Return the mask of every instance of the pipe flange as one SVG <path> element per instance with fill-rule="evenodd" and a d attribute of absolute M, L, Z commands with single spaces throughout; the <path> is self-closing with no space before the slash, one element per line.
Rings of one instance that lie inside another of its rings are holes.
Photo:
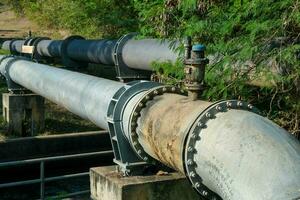
<path fill-rule="evenodd" d="M 85 67 L 89 64 L 85 62 L 75 61 L 69 57 L 67 49 L 68 49 L 68 45 L 74 40 L 85 40 L 85 38 L 80 36 L 74 35 L 72 36 L 66 37 L 63 41 L 61 47 L 61 60 L 64 66 L 69 67 L 76 68 L 78 68 L 76 69 Z"/>
<path fill-rule="evenodd" d="M 162 94 L 169 93 L 173 93 L 183 95 L 181 94 L 186 94 L 184 91 L 177 87 L 171 86 L 160 86 L 153 88 L 146 93 L 137 103 L 134 108 L 132 114 L 130 118 L 129 134 L 129 138 L 131 146 L 139 157 L 146 162 L 152 164 L 161 164 L 157 160 L 153 158 L 147 153 L 145 151 L 139 141 L 139 137 L 137 132 L 136 130 L 138 126 L 138 119 L 141 115 L 141 111 L 145 108 L 147 103 L 152 100 L 157 96 L 164 95 Z"/>
<path fill-rule="evenodd" d="M 3 56 L 0 60 L 0 66 L 2 62 L 2 61 L 8 58 L 13 58 L 16 56 L 12 55 L 7 55 Z M 4 74 L 0 73 L 0 77 L 3 79 L 6 79 L 6 76 Z M 7 67 L 3 68 L 6 69 L 6 68 Z"/>
<path fill-rule="evenodd" d="M 6 58 L 12 57 L 12 59 L 7 62 L 4 67 L 4 74 L 3 74 L 6 79 L 7 84 L 8 86 L 8 90 L 14 93 L 18 91 L 26 91 L 27 89 L 20 85 L 14 82 L 11 78 L 9 74 L 9 70 L 11 66 L 11 64 L 19 60 L 29 60 L 23 57 L 9 56 L 6 57 L 1 59 L 0 63 Z"/>
<path fill-rule="evenodd" d="M 128 83 L 122 87 L 116 92 L 112 98 L 108 108 L 107 117 L 108 127 L 111 140 L 115 157 L 114 162 L 119 165 L 120 169 L 126 175 L 132 173 L 131 167 L 138 165 L 140 166 L 144 164 L 131 147 L 131 146 L 122 125 L 123 123 L 123 119 L 124 111 L 128 103 L 133 97 L 141 92 L 146 91 L 152 88 L 156 87 L 161 84 L 156 82 L 144 81 L 133 81 Z"/>
<path fill-rule="evenodd" d="M 26 38 L 24 44 L 22 45 L 30 45 L 31 41 L 35 39 L 31 37 L 28 38 Z"/>
<path fill-rule="evenodd" d="M 10 54 L 15 55 L 19 55 L 19 52 L 15 50 L 13 50 L 13 44 L 14 42 L 20 40 L 18 39 L 12 39 L 9 44 L 9 48 Z"/>
<path fill-rule="evenodd" d="M 138 70 L 135 69 L 135 70 L 129 68 L 125 63 L 122 57 L 122 52 L 123 48 L 128 41 L 132 39 L 139 34 L 135 32 L 132 33 L 126 34 L 119 38 L 114 47 L 113 53 L 115 66 L 118 79 L 123 82 L 126 79 L 140 79 L 144 78 L 148 79 L 150 77 L 150 73 L 146 71 Z"/>
<path fill-rule="evenodd" d="M 0 59 L 0 63 L 1 65 L 2 61 L 6 59 L 7 58 L 14 58 L 16 56 L 14 55 L 6 55 L 4 56 Z"/>
<path fill-rule="evenodd" d="M 183 161 L 184 161 L 184 167 L 186 175 L 193 186 L 200 195 L 208 199 L 217 200 L 222 199 L 218 195 L 209 189 L 202 183 L 202 179 L 196 172 L 196 168 L 197 168 L 194 157 L 196 153 L 195 146 L 197 141 L 201 140 L 200 134 L 203 129 L 207 128 L 207 122 L 210 120 L 215 118 L 217 113 L 223 112 L 227 112 L 227 111 L 232 109 L 245 110 L 259 114 L 259 111 L 253 106 L 245 102 L 236 100 L 226 100 L 220 101 L 215 103 L 211 105 L 203 111 L 194 123 L 190 130 L 189 130 L 187 138 L 185 144 L 185 149 Z"/>

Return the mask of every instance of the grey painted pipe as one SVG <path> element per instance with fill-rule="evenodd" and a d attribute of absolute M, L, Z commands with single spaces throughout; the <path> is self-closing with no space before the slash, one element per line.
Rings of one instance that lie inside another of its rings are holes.
<path fill-rule="evenodd" d="M 39 42 L 37 46 L 37 53 L 42 56 L 51 57 L 60 57 L 61 55 L 61 49 L 62 41 L 60 40 L 43 40 Z"/>
<path fill-rule="evenodd" d="M 83 118 L 91 121 L 102 128 L 107 129 L 106 114 L 109 103 L 112 97 L 119 88 L 123 86 L 123 84 L 118 82 L 78 73 L 65 70 L 23 60 L 16 60 L 11 64 L 7 73 L 13 81 L 38 94 L 66 108 L 75 114 Z M 2 74 L 5 74 L 5 64 L 14 58 L 5 58 L 0 65 L 0 70 Z M 0 56 L 0 58 L 4 56 Z"/>
<path fill-rule="evenodd" d="M 13 42 L 9 40 L 4 42 L 3 43 L 1 48 L 7 50 L 13 50 L 11 51 L 21 53 L 22 51 L 22 47 L 25 42 L 25 40 L 13 40 Z"/>
<path fill-rule="evenodd" d="M 127 41 L 122 50 L 122 58 L 124 62 L 128 67 L 136 69 L 148 70 L 152 70 L 152 64 L 154 61 L 159 62 L 166 62 L 171 61 L 169 62 L 175 63 L 178 57 L 179 57 L 177 52 L 175 52 L 175 48 L 179 46 L 179 42 L 172 44 L 169 40 L 147 39 L 138 40 L 132 39 Z"/>
<path fill-rule="evenodd" d="M 122 123 L 124 134 L 129 140 L 134 130 L 138 136 L 137 141 L 148 155 L 169 166 L 185 174 L 197 189 L 200 182 L 193 183 L 194 178 L 199 176 L 202 184 L 225 200 L 250 200 L 254 199 L 267 200 L 294 200 L 300 198 L 300 145 L 298 141 L 284 130 L 269 120 L 247 110 L 236 109 L 229 104 L 224 105 L 201 101 L 193 101 L 182 95 L 166 93 L 162 95 L 155 89 L 142 92 L 131 98 L 125 108 Z M 30 62 L 23 60 L 11 60 L 14 58 L 4 58 L 0 64 L 0 72 L 4 75 L 9 75 L 13 81 L 53 101 L 85 119 L 89 119 L 102 128 L 107 128 L 106 113 L 110 102 L 113 96 L 124 84 L 117 82 Z M 140 112 L 136 129 L 132 130 L 132 119 L 136 116 L 133 110 L 140 105 L 140 100 L 147 97 L 148 101 Z M 150 99 L 148 91 L 158 95 Z M 203 117 L 208 120 L 200 124 Z M 193 156 L 192 160 L 188 157 L 190 152 Z M 206 196 L 205 189 L 201 194 Z M 6 68 L 8 62 L 12 63 Z M 194 143 L 190 143 L 193 138 Z M 191 166 L 193 171 L 189 171 Z"/>

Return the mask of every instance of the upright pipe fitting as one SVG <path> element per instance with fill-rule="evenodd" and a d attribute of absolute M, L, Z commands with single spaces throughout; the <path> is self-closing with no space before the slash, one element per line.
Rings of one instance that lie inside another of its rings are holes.
<path fill-rule="evenodd" d="M 193 100 L 197 100 L 200 94 L 203 89 L 203 84 L 205 72 L 205 67 L 207 63 L 208 65 L 208 59 L 204 57 L 205 46 L 199 44 L 197 45 L 193 45 L 192 49 L 190 48 L 191 46 L 191 41 L 186 41 L 188 42 L 185 46 L 186 51 L 185 56 L 185 70 L 184 68 L 185 74 L 185 86 L 188 91 L 188 96 Z"/>

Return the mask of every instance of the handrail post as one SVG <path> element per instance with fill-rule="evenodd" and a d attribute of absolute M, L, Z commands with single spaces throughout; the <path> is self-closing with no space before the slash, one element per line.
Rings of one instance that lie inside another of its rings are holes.
<path fill-rule="evenodd" d="M 45 192 L 45 185 L 44 178 L 45 180 L 44 173 L 44 161 L 41 161 L 40 164 L 40 199 L 43 200 L 44 200 Z"/>

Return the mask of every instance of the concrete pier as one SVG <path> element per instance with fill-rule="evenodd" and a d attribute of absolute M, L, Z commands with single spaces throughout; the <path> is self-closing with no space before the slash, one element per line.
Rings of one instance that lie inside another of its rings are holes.
<path fill-rule="evenodd" d="M 44 115 L 45 111 L 44 104 L 44 98 L 38 95 L 34 94 L 19 94 L 3 93 L 2 97 L 3 107 L 3 115 L 4 119 L 8 124 L 8 133 L 17 136 L 34 136 L 43 131 L 45 125 L 44 120 Z"/>
<path fill-rule="evenodd" d="M 116 166 L 108 166 L 104 167 L 90 168 L 90 178 L 91 198 L 94 200 L 172 200 L 176 199 L 193 200 L 199 200 L 200 198 L 198 194 L 194 191 L 185 176 L 176 172 L 163 175 L 137 176 L 123 177 L 120 173 L 116 171 Z"/>

